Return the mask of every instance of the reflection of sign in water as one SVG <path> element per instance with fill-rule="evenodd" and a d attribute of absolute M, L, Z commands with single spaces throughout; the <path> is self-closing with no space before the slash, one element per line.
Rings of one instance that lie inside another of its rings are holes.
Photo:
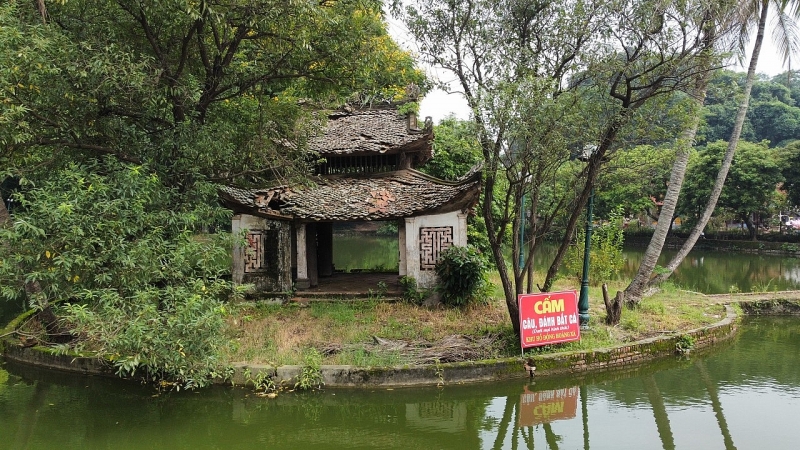
<path fill-rule="evenodd" d="M 520 332 L 521 346 L 525 348 L 563 342 L 580 340 L 580 329 L 577 312 L 577 291 L 563 291 L 548 293 L 519 295 Z"/>
<path fill-rule="evenodd" d="M 526 386 L 521 398 L 520 403 L 519 426 L 524 427 L 533 426 L 544 423 L 548 423 L 559 420 L 572 418 L 576 417 L 579 390 L 578 386 L 574 387 L 534 392 L 529 391 Z"/>

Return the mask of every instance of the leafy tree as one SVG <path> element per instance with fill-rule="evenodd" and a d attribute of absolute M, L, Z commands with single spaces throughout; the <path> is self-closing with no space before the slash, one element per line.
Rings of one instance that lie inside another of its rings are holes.
<path fill-rule="evenodd" d="M 752 88 L 752 106 L 748 111 L 742 129 L 741 138 L 753 142 L 769 140 L 772 146 L 780 145 L 785 141 L 792 139 L 796 136 L 797 121 L 800 116 L 800 111 L 797 107 L 793 92 L 786 84 L 786 79 L 780 76 L 768 81 L 764 75 L 756 75 Z M 725 70 L 717 73 L 712 80 L 709 89 L 711 93 L 707 98 L 704 113 L 705 121 L 702 132 L 703 136 L 702 143 L 728 139 L 732 132 L 738 106 L 741 102 L 747 74 Z M 800 95 L 800 91 L 794 91 L 795 94 Z"/>
<path fill-rule="evenodd" d="M 435 2 L 419 0 L 407 6 L 405 18 L 409 28 L 420 42 L 421 55 L 429 62 L 453 74 L 471 109 L 486 168 L 482 208 L 493 255 L 502 281 L 507 307 L 516 332 L 519 328 L 516 295 L 522 292 L 524 275 L 533 260 L 529 257 L 521 269 L 515 264 L 510 274 L 502 251 L 510 233 L 512 254 L 516 262 L 523 248 L 518 236 L 521 224 L 520 203 L 527 197 L 534 236 L 550 233 L 557 222 L 564 235 L 541 289 L 550 289 L 601 167 L 618 147 L 620 137 L 628 135 L 644 105 L 690 83 L 698 72 L 689 61 L 700 53 L 705 44 L 698 38 L 700 28 L 696 5 L 655 2 L 579 2 L 568 8 L 559 3 L 507 2 L 484 0 Z M 570 153 L 581 153 L 588 148 L 597 148 L 587 157 L 587 164 L 569 163 Z M 535 238 L 529 240 L 529 251 L 539 240 Z M 497 187 L 508 187 L 501 198 Z M 501 213 L 497 219 L 491 213 L 496 209 Z"/>
<path fill-rule="evenodd" d="M 755 240 L 757 236 L 757 229 L 752 220 L 753 215 L 767 209 L 777 185 L 782 179 L 776 151 L 769 148 L 766 142 L 754 143 L 742 141 L 739 146 L 717 205 L 730 210 L 747 225 L 751 238 Z M 712 181 L 715 177 L 728 144 L 723 141 L 718 141 L 707 146 L 699 151 L 691 169 L 684 188 L 684 197 L 681 208 L 682 212 L 695 219 L 701 215 L 713 185 Z"/>
<path fill-rule="evenodd" d="M 796 207 L 800 204 L 800 141 L 794 141 L 786 146 L 781 155 L 781 161 L 782 173 L 784 181 L 783 188 L 786 192 L 790 204 Z"/>
<path fill-rule="evenodd" d="M 599 217 L 604 217 L 611 213 L 617 205 L 623 206 L 624 215 L 629 216 L 645 213 L 655 221 L 658 216 L 658 211 L 654 199 L 662 199 L 669 179 L 669 169 L 674 158 L 674 150 L 670 148 L 659 148 L 649 145 L 642 145 L 616 153 L 614 158 L 610 160 L 602 177 L 599 181 L 595 201 L 595 207 Z"/>
<path fill-rule="evenodd" d="M 366 103 L 393 99 L 409 82 L 424 86 L 426 81 L 408 52 L 400 50 L 387 34 L 379 0 L 293 1 L 71 0 L 44 4 L 12 1 L 0 4 L 0 121 L 0 182 L 12 176 L 23 186 L 15 195 L 22 205 L 4 231 L 0 253 L 0 288 L 4 299 L 26 298 L 33 306 L 48 310 L 60 299 L 70 304 L 58 310 L 76 333 L 87 338 L 77 346 L 113 356 L 123 374 L 144 368 L 149 375 L 176 379 L 188 386 L 201 385 L 220 370 L 216 362 L 222 303 L 234 291 L 224 277 L 229 270 L 228 235 L 195 235 L 200 231 L 228 224 L 229 215 L 218 206 L 214 183 L 259 184 L 304 178 L 310 159 L 305 143 L 321 124 L 311 111 L 349 100 Z"/>
<path fill-rule="evenodd" d="M 699 131 L 698 143 L 712 142 L 727 139 L 731 134 L 738 107 L 741 102 L 743 89 L 747 74 L 730 70 L 720 70 L 715 72 L 710 80 L 703 109 L 703 122 Z M 751 124 L 746 118 L 742 132 L 743 139 L 752 141 L 756 140 Z"/>
<path fill-rule="evenodd" d="M 791 69 L 772 77 L 771 81 L 778 83 L 788 88 L 789 90 L 792 101 L 791 106 L 800 106 L 799 99 L 800 101 L 800 81 L 797 77 L 797 71 Z"/>
<path fill-rule="evenodd" d="M 438 178 L 453 181 L 461 177 L 472 168 L 483 161 L 479 143 L 475 138 L 474 123 L 460 120 L 451 115 L 441 120 L 439 124 L 434 127 L 433 158 L 421 168 L 422 171 Z"/>
<path fill-rule="evenodd" d="M 748 115 L 756 137 L 762 140 L 767 140 L 773 145 L 780 145 L 797 137 L 800 130 L 800 109 L 777 100 L 755 102 Z"/>
<path fill-rule="evenodd" d="M 298 121 L 305 113 L 295 99 L 306 97 L 339 102 L 357 91 L 363 99 L 390 98 L 409 82 L 424 83 L 424 76 L 415 69 L 410 55 L 400 50 L 387 35 L 378 0 L 344 0 L 328 2 L 238 1 L 73 0 L 48 4 L 47 23 L 43 24 L 39 11 L 12 1 L 0 7 L 0 57 L 9 62 L 0 71 L 0 140 L 5 158 L 15 161 L 32 152 L 47 152 L 40 158 L 68 159 L 111 155 L 123 161 L 148 164 L 174 186 L 187 187 L 199 179 L 242 183 L 303 174 L 305 159 L 303 153 L 305 138 L 313 129 L 313 121 Z"/>

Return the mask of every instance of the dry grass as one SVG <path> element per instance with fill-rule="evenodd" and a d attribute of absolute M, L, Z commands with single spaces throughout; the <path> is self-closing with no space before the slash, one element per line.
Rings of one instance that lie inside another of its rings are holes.
<path fill-rule="evenodd" d="M 262 306 L 250 304 L 243 305 L 230 322 L 231 332 L 235 337 L 235 349 L 230 356 L 232 361 L 247 361 L 253 363 L 287 364 L 300 362 L 305 349 L 321 349 L 334 346 L 351 349 L 354 345 L 372 345 L 376 338 L 398 341 L 417 341 L 436 342 L 453 335 L 479 336 L 491 333 L 500 334 L 510 328 L 507 311 L 500 301 L 492 301 L 484 305 L 474 305 L 461 309 L 429 309 L 405 303 L 391 303 L 376 301 L 342 301 L 338 302 L 314 302 L 307 305 L 292 303 L 282 306 Z M 350 363 L 347 355 L 342 353 L 326 357 L 325 363 Z"/>
<path fill-rule="evenodd" d="M 230 331 L 234 344 L 229 355 L 230 361 L 245 361 L 256 364 L 302 364 L 303 356 L 311 350 L 323 354 L 323 364 L 352 364 L 366 366 L 418 363 L 419 354 L 425 354 L 429 360 L 436 359 L 430 355 L 438 343 L 444 348 L 443 361 L 453 354 L 473 354 L 477 348 L 485 358 L 519 355 L 519 350 L 501 294 L 496 292 L 495 297 L 486 304 L 474 305 L 461 309 L 445 308 L 430 309 L 405 303 L 392 303 L 377 301 L 334 301 L 279 305 L 241 304 L 230 321 Z M 661 334 L 685 331 L 718 321 L 725 314 L 716 300 L 700 294 L 677 290 L 666 285 L 664 291 L 645 299 L 636 310 L 623 309 L 621 324 L 613 327 L 604 326 L 605 309 L 600 288 L 590 288 L 591 329 L 582 332 L 582 341 L 536 349 L 537 352 L 607 347 Z M 468 338 L 457 342 L 474 342 L 474 349 L 454 348 L 442 344 L 455 342 L 452 336 L 464 336 Z M 625 286 L 620 284 L 608 287 L 611 295 Z M 561 284 L 552 290 L 574 289 L 577 287 Z"/>

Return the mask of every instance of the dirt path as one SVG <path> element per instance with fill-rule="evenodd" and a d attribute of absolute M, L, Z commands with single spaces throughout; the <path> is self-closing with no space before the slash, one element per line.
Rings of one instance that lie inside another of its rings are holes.
<path fill-rule="evenodd" d="M 746 301 L 783 300 L 787 300 L 800 301 L 800 290 L 794 291 L 785 291 L 771 292 L 749 293 L 725 294 L 719 294 L 707 295 L 708 298 L 712 299 L 717 303 L 725 303 Z"/>

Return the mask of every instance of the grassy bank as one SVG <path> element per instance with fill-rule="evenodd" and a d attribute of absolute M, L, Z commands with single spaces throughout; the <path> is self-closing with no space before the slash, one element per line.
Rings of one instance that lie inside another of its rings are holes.
<path fill-rule="evenodd" d="M 442 307 L 431 309 L 401 302 L 390 303 L 379 300 L 311 302 L 307 304 L 292 303 L 281 305 L 246 303 L 238 305 L 229 322 L 228 332 L 233 343 L 228 355 L 229 361 L 271 365 L 302 364 L 309 354 L 319 358 L 322 364 L 349 364 L 361 366 L 376 366 L 430 363 L 515 356 L 520 354 L 519 345 L 511 327 L 504 301 L 499 294 L 489 302 L 460 309 Z M 590 289 L 591 328 L 583 331 L 581 341 L 537 348 L 534 352 L 548 352 L 609 347 L 657 335 L 688 330 L 718 321 L 724 314 L 718 299 L 712 299 L 701 294 L 678 290 L 668 285 L 661 292 L 644 300 L 636 310 L 624 310 L 620 324 L 611 328 L 604 324 L 605 311 L 600 288 Z M 625 286 L 621 285 L 608 287 L 612 293 Z M 555 290 L 572 289 L 574 286 L 557 286 Z"/>

